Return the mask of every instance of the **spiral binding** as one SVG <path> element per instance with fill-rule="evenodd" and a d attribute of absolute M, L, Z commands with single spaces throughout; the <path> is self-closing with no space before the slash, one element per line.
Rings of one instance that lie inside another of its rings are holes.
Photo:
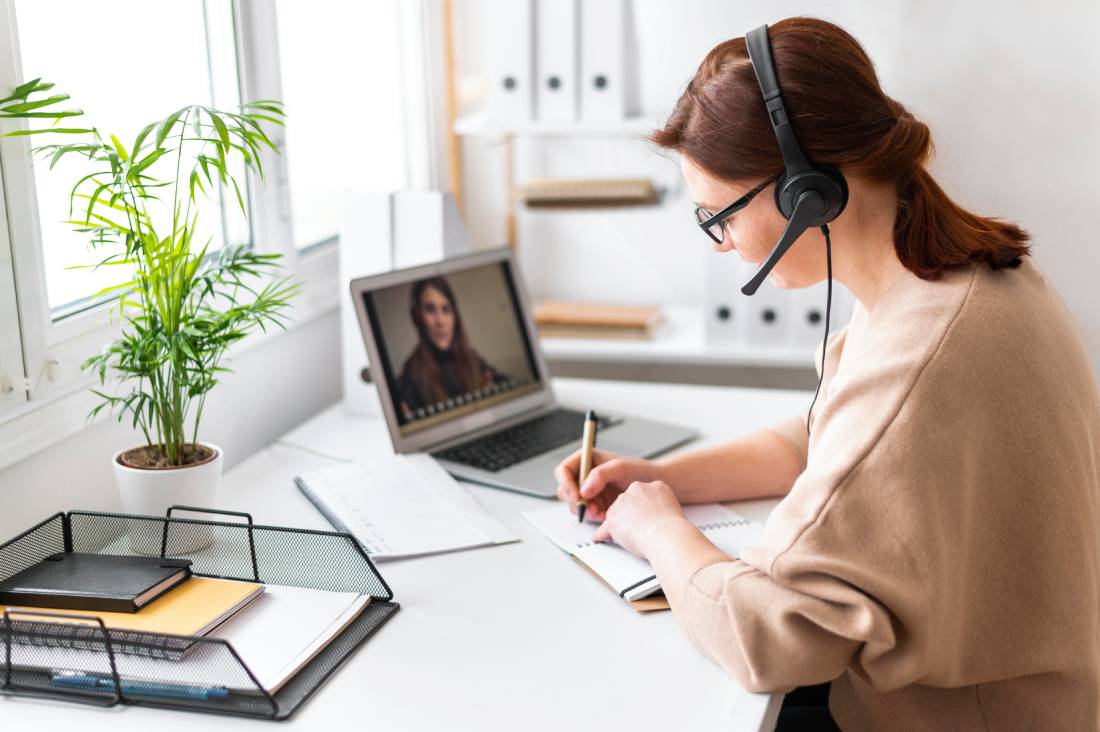
<path fill-rule="evenodd" d="M 737 520 L 731 520 L 699 525 L 697 527 L 700 531 L 705 532 L 712 529 L 733 528 L 740 526 L 749 526 L 752 522 L 746 519 L 739 519 Z M 599 542 L 588 541 L 590 542 L 582 542 L 575 545 L 575 549 L 582 549 L 599 544 Z"/>
<path fill-rule="evenodd" d="M 743 519 L 726 521 L 700 525 L 698 527 L 701 531 L 705 532 L 712 529 L 727 528 L 734 528 L 738 526 L 746 526 L 751 524 L 751 520 Z"/>

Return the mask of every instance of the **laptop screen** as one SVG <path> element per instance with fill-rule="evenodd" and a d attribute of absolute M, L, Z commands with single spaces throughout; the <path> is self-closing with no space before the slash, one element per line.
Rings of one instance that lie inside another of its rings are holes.
<path fill-rule="evenodd" d="M 376 368 L 374 378 L 384 378 L 395 408 L 401 434 L 407 434 L 438 425 L 489 406 L 537 391 L 542 387 L 509 266 L 498 262 L 363 292 L 365 308 L 381 358 L 381 375 Z"/>

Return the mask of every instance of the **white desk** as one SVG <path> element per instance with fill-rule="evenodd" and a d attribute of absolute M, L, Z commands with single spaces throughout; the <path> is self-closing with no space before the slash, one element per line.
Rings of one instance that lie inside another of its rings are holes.
<path fill-rule="evenodd" d="M 285 725 L 300 729 L 427 730 L 771 730 L 782 696 L 749 694 L 689 645 L 669 612 L 638 614 L 545 539 L 519 515 L 522 510 L 550 505 L 544 500 L 471 485 L 471 494 L 522 538 L 520 543 L 378 565 L 402 607 Z M 292 443 L 330 454 L 365 459 L 390 449 L 381 421 L 347 417 L 338 407 L 326 411 L 226 474 L 220 507 L 250 511 L 258 523 L 329 529 L 326 522 L 290 483 L 293 475 L 332 462 L 284 443 Z M 563 402 L 696 424 L 707 437 L 695 446 L 742 434 L 805 408 L 809 397 L 799 392 L 559 379 L 555 388 Z M 67 703 L 0 697 L 0 715 L 9 729 L 45 729 L 190 731 L 197 724 L 219 729 L 263 728 L 260 721 L 122 706 L 106 710 Z M 730 505 L 751 518 L 764 520 L 775 501 L 755 501 Z"/>

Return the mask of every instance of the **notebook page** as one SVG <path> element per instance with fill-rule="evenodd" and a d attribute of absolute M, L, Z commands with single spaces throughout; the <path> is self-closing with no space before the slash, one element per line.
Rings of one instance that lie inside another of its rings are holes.
<path fill-rule="evenodd" d="M 424 453 L 404 454 L 404 459 L 437 494 L 441 499 L 449 502 L 465 514 L 466 519 L 484 534 L 495 544 L 515 543 L 520 539 L 504 524 L 486 510 L 473 495 L 466 491 L 431 455 Z"/>
<path fill-rule="evenodd" d="M 765 525 L 739 517 L 738 519 L 709 525 L 700 526 L 705 536 L 718 548 L 731 557 L 738 558 L 744 548 L 755 545 L 762 540 Z"/>
<path fill-rule="evenodd" d="M 376 560 L 437 553 L 494 544 L 494 540 L 466 517 L 465 513 L 439 495 L 403 456 L 395 456 L 364 463 L 340 464 L 303 474 L 300 478 L 308 490 L 304 491 L 326 514 L 354 536 Z"/>
<path fill-rule="evenodd" d="M 575 516 L 561 506 L 525 513 L 524 517 L 560 548 L 581 560 L 619 593 L 632 588 L 624 597 L 629 600 L 639 599 L 659 589 L 651 564 L 613 543 L 593 544 L 592 539 L 597 525 L 593 523 L 578 523 Z M 742 548 L 759 540 L 764 526 L 748 520 L 720 504 L 700 504 L 684 506 L 684 512 L 689 521 L 698 528 L 720 549 L 734 558 L 738 557 Z"/>
<path fill-rule="evenodd" d="M 576 550 L 573 554 L 592 569 L 619 594 L 629 600 L 638 599 L 657 591 L 660 587 L 649 562 L 637 557 L 616 544 L 601 543 L 587 545 Z"/>

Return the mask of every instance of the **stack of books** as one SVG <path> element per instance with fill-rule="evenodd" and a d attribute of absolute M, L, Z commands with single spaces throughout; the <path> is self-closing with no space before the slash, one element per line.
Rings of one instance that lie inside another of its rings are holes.
<path fill-rule="evenodd" d="M 628 306 L 559 301 L 546 301 L 535 307 L 534 316 L 541 337 L 647 340 L 653 339 L 665 322 L 658 306 Z"/>

